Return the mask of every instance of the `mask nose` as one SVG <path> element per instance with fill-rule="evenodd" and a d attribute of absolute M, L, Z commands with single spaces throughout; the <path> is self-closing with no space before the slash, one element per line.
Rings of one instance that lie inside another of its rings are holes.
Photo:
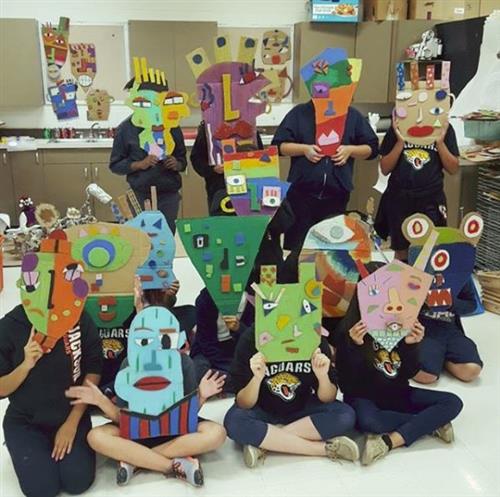
<path fill-rule="evenodd" d="M 283 330 L 290 321 L 290 317 L 286 315 L 280 315 L 277 320 L 276 325 L 279 331 Z"/>
<path fill-rule="evenodd" d="M 444 285 L 445 281 L 445 279 L 443 275 L 441 274 L 436 274 L 434 278 L 434 282 L 437 287 Z"/>
<path fill-rule="evenodd" d="M 162 369 L 161 365 L 157 362 L 157 352 L 158 351 L 155 350 L 151 351 L 151 362 L 147 363 L 144 364 L 144 370 L 147 371 L 158 371 Z"/>
<path fill-rule="evenodd" d="M 403 312 L 404 306 L 400 300 L 398 292 L 396 288 L 390 288 L 388 294 L 389 292 L 389 301 L 384 307 L 384 312 L 388 314 L 399 314 Z"/>

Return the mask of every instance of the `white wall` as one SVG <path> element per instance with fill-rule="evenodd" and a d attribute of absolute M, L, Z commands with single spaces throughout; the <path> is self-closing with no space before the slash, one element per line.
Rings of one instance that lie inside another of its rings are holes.
<path fill-rule="evenodd" d="M 257 26 L 290 25 L 307 19 L 306 0 L 133 0 L 66 0 L 62 1 L 48 0 L 0 0 L 0 17 L 21 18 L 35 18 L 42 22 L 56 22 L 60 16 L 67 16 L 74 22 L 102 23 L 111 22 L 125 22 L 132 19 L 207 21 L 217 21 L 219 25 L 236 26 Z M 6 122 L 9 128 L 40 128 L 67 127 L 86 128 L 90 124 L 86 119 L 86 106 L 79 106 L 80 119 L 58 122 L 49 104 L 38 108 L 0 108 L 0 119 Z M 291 104 L 274 105 L 271 114 L 261 116 L 258 120 L 258 125 L 277 125 L 290 108 Z M 109 121 L 100 123 L 102 127 L 117 126 L 131 111 L 122 105 L 112 105 Z M 198 115 L 194 114 L 189 120 L 184 121 L 184 125 L 197 125 Z"/>

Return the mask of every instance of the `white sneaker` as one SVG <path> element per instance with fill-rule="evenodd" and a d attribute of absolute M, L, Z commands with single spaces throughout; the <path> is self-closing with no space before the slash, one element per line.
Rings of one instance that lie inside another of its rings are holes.
<path fill-rule="evenodd" d="M 437 438 L 438 438 L 444 442 L 450 444 L 450 443 L 454 442 L 454 432 L 453 427 L 451 421 L 435 430 L 431 435 Z"/>
<path fill-rule="evenodd" d="M 384 457 L 389 452 L 389 448 L 380 435 L 367 435 L 366 441 L 361 460 L 362 465 L 369 465 L 378 460 Z"/>
<path fill-rule="evenodd" d="M 243 457 L 245 464 L 248 468 L 255 468 L 259 462 L 263 463 L 265 459 L 266 455 L 266 451 L 257 447 L 249 445 L 245 445 L 243 448 Z"/>
<path fill-rule="evenodd" d="M 134 466 L 125 462 L 119 462 L 117 467 L 116 482 L 118 486 L 124 486 L 128 484 L 130 480 L 138 469 Z"/>
<path fill-rule="evenodd" d="M 357 461 L 359 458 L 359 449 L 357 445 L 353 440 L 348 437 L 344 436 L 340 436 L 329 439 L 326 443 L 325 449 L 327 457 L 333 460 L 342 459 L 350 461 Z"/>

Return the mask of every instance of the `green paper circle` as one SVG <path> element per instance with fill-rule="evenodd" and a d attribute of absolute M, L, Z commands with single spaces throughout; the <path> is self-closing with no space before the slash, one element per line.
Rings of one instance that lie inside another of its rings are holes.
<path fill-rule="evenodd" d="M 109 263 L 110 259 L 110 255 L 107 250 L 101 247 L 96 247 L 90 251 L 88 256 L 90 265 L 94 267 L 105 267 Z"/>

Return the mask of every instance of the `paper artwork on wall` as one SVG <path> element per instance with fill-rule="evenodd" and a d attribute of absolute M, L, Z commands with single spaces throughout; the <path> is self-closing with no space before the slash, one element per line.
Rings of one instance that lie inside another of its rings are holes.
<path fill-rule="evenodd" d="M 355 291 L 359 276 L 358 267 L 356 261 L 360 261 L 365 264 L 371 261 L 371 242 L 368 234 L 369 228 L 362 222 L 350 216 L 341 215 L 319 222 L 309 230 L 299 257 L 299 263 L 315 263 L 317 279 L 323 282 L 323 297 L 322 301 L 323 313 L 324 317 L 341 317 L 345 315 Z"/>
<path fill-rule="evenodd" d="M 171 312 L 163 307 L 149 306 L 136 315 L 130 326 L 127 344 L 127 364 L 119 372 L 115 381 L 115 390 L 119 398 L 127 402 L 127 408 L 121 411 L 120 420 L 120 436 L 133 440 L 166 436 L 180 435 L 196 431 L 198 420 L 198 399 L 196 390 L 192 392 L 185 392 L 181 348 L 186 341 L 185 332 L 180 330 L 179 322 Z"/>
<path fill-rule="evenodd" d="M 260 284 L 253 283 L 252 287 L 255 291 L 255 342 L 257 350 L 265 356 L 266 362 L 303 361 L 310 360 L 315 350 L 319 347 L 321 339 L 321 326 L 322 312 L 321 308 L 322 292 L 322 283 L 316 279 L 314 263 L 304 263 L 299 265 L 299 283 L 287 284 L 278 284 L 276 278 L 277 273 L 276 266 L 261 266 Z"/>
<path fill-rule="evenodd" d="M 55 83 L 60 79 L 61 75 L 60 71 L 66 61 L 68 48 L 69 30 L 70 19 L 66 17 L 60 17 L 58 26 L 56 27 L 49 23 L 43 24 L 41 30 L 47 67 L 48 79 Z"/>
<path fill-rule="evenodd" d="M 87 120 L 92 121 L 105 121 L 109 119 L 110 109 L 110 104 L 114 101 L 114 97 L 108 94 L 107 90 L 93 89 L 88 92 L 86 97 L 87 109 Z"/>
<path fill-rule="evenodd" d="M 188 255 L 204 282 L 213 300 L 222 314 L 230 316 L 236 315 L 241 299 L 254 264 L 261 241 L 269 221 L 269 216 L 240 216 L 236 217 L 215 217 L 177 220 L 176 222 L 181 240 Z"/>
<path fill-rule="evenodd" d="M 65 81 L 61 81 L 56 85 L 48 88 L 50 98 L 53 110 L 58 120 L 65 120 L 79 117 L 76 99 L 76 95 L 78 87 L 77 83 L 72 80 L 67 80 Z"/>
<path fill-rule="evenodd" d="M 92 84 L 96 75 L 97 70 L 96 59 L 96 49 L 94 43 L 70 43 L 69 46 L 70 53 L 71 71 L 76 80 L 83 91 L 87 92 Z"/>
<path fill-rule="evenodd" d="M 349 107 L 360 78 L 362 63 L 361 59 L 348 58 L 346 50 L 339 48 L 327 48 L 303 66 L 300 73 L 314 104 L 316 125 L 316 143 L 321 149 L 323 154 L 330 156 L 334 155 L 342 140 Z"/>
<path fill-rule="evenodd" d="M 292 55 L 291 50 L 290 37 L 286 33 L 278 29 L 265 32 L 262 39 L 262 62 L 266 65 L 280 65 L 284 64 L 290 60 Z"/>

